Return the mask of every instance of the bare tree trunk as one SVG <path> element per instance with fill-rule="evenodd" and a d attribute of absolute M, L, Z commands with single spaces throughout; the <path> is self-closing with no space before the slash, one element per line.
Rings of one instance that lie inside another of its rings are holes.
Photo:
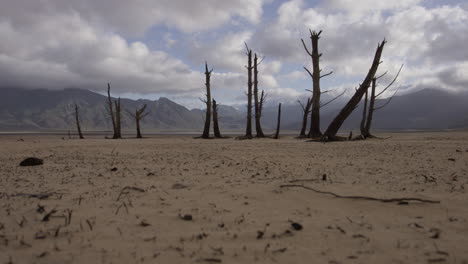
<path fill-rule="evenodd" d="M 248 53 L 248 68 L 247 66 L 248 74 L 248 88 L 247 97 L 248 101 L 247 104 L 246 133 L 245 138 L 252 138 L 252 124 L 251 120 L 252 114 L 252 84 L 253 86 L 252 77 L 252 72 L 253 68 L 252 63 L 252 52 L 249 48 Z"/>
<path fill-rule="evenodd" d="M 383 50 L 386 41 L 381 42 L 378 46 L 375 54 L 373 63 L 366 77 L 353 96 L 335 118 L 330 124 L 326 131 L 324 135 L 324 140 L 331 140 L 336 139 L 336 135 L 344 122 L 356 107 L 359 103 L 363 96 L 365 92 L 369 87 L 373 78 L 374 78 L 379 66 L 381 57 Z"/>
<path fill-rule="evenodd" d="M 120 96 L 118 99 L 114 101 L 115 105 L 115 114 L 116 130 L 114 135 L 114 139 L 118 139 L 122 138 L 121 133 L 121 101 Z"/>
<path fill-rule="evenodd" d="M 279 103 L 278 112 L 277 123 L 276 132 L 274 138 L 274 139 L 278 139 L 279 137 L 280 130 L 281 116 L 281 103 Z"/>
<path fill-rule="evenodd" d="M 364 138 L 366 138 L 366 129 L 367 115 L 368 109 L 367 111 L 368 97 L 368 90 L 366 90 L 364 99 L 365 98 L 364 102 L 362 118 L 360 125 L 361 136 Z"/>
<path fill-rule="evenodd" d="M 79 136 L 80 139 L 84 139 L 84 137 L 81 130 L 79 115 L 79 110 L 77 104 L 75 104 L 75 116 L 77 128 Z"/>
<path fill-rule="evenodd" d="M 254 95 L 255 113 L 256 133 L 256 138 L 265 137 L 261 125 L 261 116 L 260 103 L 258 95 L 258 59 L 257 54 L 255 54 L 253 67 L 254 67 Z"/>
<path fill-rule="evenodd" d="M 137 138 L 142 138 L 140 127 L 140 119 L 136 119 L 137 136 Z"/>
<path fill-rule="evenodd" d="M 372 137 L 370 130 L 372 122 L 375 105 L 375 101 L 376 97 L 375 98 L 376 82 L 376 78 L 373 78 L 372 83 L 372 87 L 370 99 L 369 110 L 365 127 L 365 133 L 364 137 L 366 138 L 368 137 Z"/>
<path fill-rule="evenodd" d="M 312 74 L 305 66 L 304 68 L 309 74 L 312 78 L 313 82 L 312 99 L 311 124 L 309 133 L 308 137 L 314 138 L 322 136 L 320 125 L 320 111 L 321 105 L 320 100 L 321 94 L 320 83 L 320 79 L 331 74 L 333 72 L 321 76 L 320 61 L 321 54 L 319 54 L 318 47 L 318 41 L 320 38 L 321 31 L 318 32 L 309 30 L 312 48 L 312 52 L 310 52 L 305 43 L 302 39 L 303 46 L 307 53 L 311 57 L 313 68 Z"/>
<path fill-rule="evenodd" d="M 313 90 L 312 103 L 311 122 L 311 126 L 309 136 L 313 138 L 322 136 L 320 128 L 320 99 L 321 95 L 320 82 L 320 67 L 319 63 L 320 55 L 318 51 L 318 41 L 320 37 L 321 31 L 319 32 L 312 32 L 311 34 L 312 50 L 312 54 L 313 72 L 312 76 L 313 80 Z"/>
<path fill-rule="evenodd" d="M 207 62 L 205 65 L 205 72 L 206 84 L 205 82 L 206 88 L 206 111 L 205 124 L 203 133 L 201 137 L 206 139 L 209 138 L 209 134 L 211 117 L 211 96 L 210 83 L 210 79 L 212 71 L 210 71 L 209 72 Z"/>
<path fill-rule="evenodd" d="M 113 128 L 114 133 L 113 135 L 113 139 L 120 139 L 121 137 L 121 108 L 120 99 L 119 97 L 116 101 L 115 99 L 113 104 L 112 99 L 110 95 L 110 85 L 108 82 L 108 92 L 107 90 L 108 98 L 108 111 L 111 117 Z M 115 111 L 114 109 L 115 106 Z"/>
<path fill-rule="evenodd" d="M 107 92 L 108 98 L 108 103 L 107 101 L 108 112 L 111 117 L 111 118 L 113 129 L 114 135 L 113 133 L 113 138 L 116 138 L 116 133 L 117 129 L 115 117 L 114 112 L 114 107 L 110 93 L 110 83 L 108 83 L 108 88 Z"/>
<path fill-rule="evenodd" d="M 266 99 L 266 93 L 265 95 L 264 90 L 262 90 L 262 91 L 259 104 L 259 115 L 262 116 L 263 105 Z"/>
<path fill-rule="evenodd" d="M 149 112 L 145 112 L 147 105 L 145 104 L 144 106 L 139 109 L 136 109 L 134 115 L 131 111 L 127 110 L 126 110 L 129 115 L 135 119 L 136 123 L 137 134 L 137 138 L 143 138 L 141 132 L 140 125 L 140 121 L 149 114 Z"/>
<path fill-rule="evenodd" d="M 303 116 L 302 125 L 299 137 L 304 138 L 302 137 L 306 137 L 306 132 L 308 120 L 308 116 L 310 112 L 310 110 L 312 103 L 312 99 L 310 98 L 309 97 L 305 106 L 299 101 L 303 109 Z"/>
<path fill-rule="evenodd" d="M 215 99 L 212 100 L 213 104 L 213 126 L 214 134 L 215 138 L 222 138 L 222 136 L 220 132 L 218 121 L 218 117 L 217 104 Z"/>

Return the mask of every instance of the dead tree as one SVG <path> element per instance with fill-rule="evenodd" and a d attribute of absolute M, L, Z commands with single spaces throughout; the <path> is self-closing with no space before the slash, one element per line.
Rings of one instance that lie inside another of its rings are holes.
<path fill-rule="evenodd" d="M 259 104 L 259 113 L 260 117 L 262 116 L 263 106 L 266 100 L 267 95 L 266 94 L 263 89 L 262 91 Z"/>
<path fill-rule="evenodd" d="M 336 135 L 344 122 L 357 106 L 361 100 L 366 91 L 370 86 L 373 78 L 374 78 L 379 66 L 381 62 L 380 61 L 384 46 L 386 42 L 384 39 L 377 47 L 373 62 L 371 67 L 366 77 L 362 83 L 348 102 L 330 124 L 327 129 L 322 139 L 325 140 L 336 140 L 337 136 Z"/>
<path fill-rule="evenodd" d="M 308 119 L 308 115 L 311 111 L 312 103 L 312 98 L 308 98 L 306 105 L 304 106 L 301 101 L 298 100 L 298 102 L 301 106 L 303 110 L 303 119 L 301 131 L 299 137 L 300 138 L 308 137 L 306 134 L 307 125 Z M 320 109 L 326 106 L 339 98 L 345 94 L 345 90 L 343 90 L 343 92 L 334 97 L 325 103 L 320 103 Z M 330 92 L 331 91 L 324 91 L 326 92 L 321 92 L 322 94 Z M 311 90 L 306 90 L 309 91 Z"/>
<path fill-rule="evenodd" d="M 215 99 L 212 100 L 213 114 L 213 126 L 214 134 L 215 138 L 222 138 L 222 136 L 220 132 L 218 121 L 218 112 L 217 103 Z"/>
<path fill-rule="evenodd" d="M 279 103 L 278 112 L 277 123 L 276 132 L 274 138 L 275 139 L 279 139 L 280 128 L 281 118 L 281 103 Z"/>
<path fill-rule="evenodd" d="M 368 90 L 366 90 L 364 98 L 364 102 L 363 111 L 362 117 L 360 125 L 361 136 L 365 138 L 366 136 L 366 127 L 367 117 L 368 109 L 367 111 L 368 97 Z M 375 78 L 373 78 L 372 83 L 373 90 L 374 90 L 375 84 Z"/>
<path fill-rule="evenodd" d="M 252 50 L 248 48 L 247 44 L 245 44 L 247 50 L 248 62 L 247 68 L 248 74 L 248 81 L 247 102 L 246 131 L 245 135 L 243 137 L 239 137 L 239 139 L 251 139 L 253 138 L 252 133 L 252 124 L 251 120 L 252 116 L 252 90 L 253 84 L 252 77 L 253 69 L 252 54 Z"/>
<path fill-rule="evenodd" d="M 149 112 L 145 112 L 147 105 L 145 104 L 144 106 L 139 109 L 136 109 L 134 114 L 131 111 L 127 110 L 127 112 L 131 117 L 135 119 L 136 123 L 137 134 L 137 138 L 142 138 L 140 127 L 140 121 L 149 114 Z"/>
<path fill-rule="evenodd" d="M 305 105 L 300 101 L 298 99 L 298 102 L 302 108 L 303 110 L 303 116 L 302 125 L 300 133 L 299 138 L 303 138 L 306 137 L 306 132 L 308 120 L 308 116 L 310 112 L 310 109 L 312 105 L 312 98 L 308 98 L 307 101 L 306 105 Z"/>
<path fill-rule="evenodd" d="M 121 109 L 120 96 L 116 101 L 115 99 L 113 103 L 110 93 L 110 83 L 108 83 L 108 88 L 107 92 L 108 96 L 107 109 L 112 121 L 114 135 L 113 133 L 113 139 L 120 139 L 121 137 Z"/>
<path fill-rule="evenodd" d="M 308 73 L 311 77 L 313 81 L 312 100 L 311 121 L 311 125 L 308 137 L 314 138 L 322 136 L 322 133 L 320 127 L 320 100 L 321 94 L 320 83 L 320 79 L 324 77 L 332 74 L 332 72 L 326 73 L 328 74 L 321 75 L 320 62 L 320 57 L 323 55 L 319 53 L 318 48 L 318 40 L 320 39 L 320 35 L 322 31 L 317 32 L 315 31 L 309 30 L 310 34 L 311 44 L 312 48 L 312 52 L 310 52 L 305 43 L 303 39 L 301 39 L 302 43 L 307 54 L 311 57 L 313 68 L 312 74 L 311 71 L 305 67 L 304 68 Z"/>
<path fill-rule="evenodd" d="M 378 77 L 373 78 L 372 83 L 371 93 L 368 113 L 367 118 L 363 115 L 363 119 L 366 119 L 364 127 L 364 129 L 361 128 L 361 137 L 365 139 L 366 138 L 370 138 L 374 137 L 370 132 L 370 130 L 373 118 L 374 112 L 385 107 L 387 105 L 388 105 L 393 98 L 395 96 L 399 89 L 396 90 L 394 94 L 390 97 L 388 99 L 382 106 L 376 107 L 375 104 L 376 99 L 380 96 L 386 91 L 394 84 L 398 77 L 401 72 L 403 66 L 402 64 L 399 70 L 392 81 L 378 94 L 376 96 L 376 86 L 377 80 L 378 80 L 383 77 L 386 73 L 385 73 Z"/>
<path fill-rule="evenodd" d="M 79 114 L 79 109 L 77 104 L 75 104 L 75 117 L 76 121 L 77 129 L 79 136 L 80 139 L 84 139 L 84 137 L 81 130 Z"/>
<path fill-rule="evenodd" d="M 205 81 L 206 91 L 206 100 L 201 100 L 206 103 L 206 112 L 205 123 L 203 133 L 201 137 L 206 139 L 209 138 L 210 125 L 211 117 L 211 97 L 210 82 L 211 74 L 213 70 L 208 70 L 208 66 L 206 62 L 205 65 L 205 75 L 206 83 Z"/>
<path fill-rule="evenodd" d="M 258 66 L 259 64 L 257 54 L 255 54 L 254 59 L 253 71 L 254 75 L 253 87 L 254 99 L 255 115 L 256 133 L 256 137 L 259 138 L 265 137 L 261 125 L 261 116 L 260 103 L 261 103 L 258 96 Z"/>
<path fill-rule="evenodd" d="M 250 138 L 252 138 L 252 126 L 251 121 L 252 113 L 252 84 L 253 86 L 252 77 L 252 73 L 253 69 L 252 62 L 252 50 L 251 50 L 247 48 L 248 62 L 247 71 L 248 69 L 248 85 L 247 100 L 248 98 L 247 107 L 247 118 L 246 129 L 246 133 L 245 137 Z"/>

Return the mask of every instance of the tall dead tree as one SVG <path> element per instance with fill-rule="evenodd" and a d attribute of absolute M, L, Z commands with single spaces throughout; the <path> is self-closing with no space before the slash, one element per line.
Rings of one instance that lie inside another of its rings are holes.
<path fill-rule="evenodd" d="M 256 137 L 259 138 L 265 137 L 261 125 L 261 113 L 260 104 L 264 105 L 262 104 L 264 103 L 260 101 L 264 98 L 263 97 L 259 99 L 258 92 L 258 66 L 259 64 L 257 54 L 255 53 L 254 59 L 253 70 L 254 76 L 253 87 L 254 101 L 255 115 L 256 133 Z M 262 95 L 263 95 L 263 91 L 262 90 Z"/>
<path fill-rule="evenodd" d="M 79 109 L 77 104 L 75 102 L 75 117 L 77 128 L 77 129 L 79 136 L 80 139 L 84 139 L 84 137 L 81 130 L 79 114 Z"/>
<path fill-rule="evenodd" d="M 247 70 L 248 72 L 248 81 L 247 102 L 247 106 L 246 127 L 246 132 L 244 136 L 242 138 L 246 139 L 250 139 L 253 138 L 252 133 L 252 124 L 251 120 L 252 116 L 252 88 L 253 84 L 252 77 L 253 70 L 252 55 L 252 50 L 248 48 L 247 44 L 246 44 L 248 60 Z"/>
<path fill-rule="evenodd" d="M 145 104 L 144 106 L 139 109 L 136 109 L 134 113 L 128 110 L 127 111 L 127 112 L 131 117 L 135 119 L 137 132 L 137 138 L 142 138 L 140 126 L 140 121 L 149 114 L 149 112 L 145 112 L 146 110 L 147 105 Z"/>
<path fill-rule="evenodd" d="M 379 66 L 381 62 L 380 61 L 384 46 L 386 42 L 385 39 L 377 47 L 372 65 L 367 75 L 362 83 L 348 102 L 330 124 L 324 134 L 323 139 L 326 140 L 336 140 L 337 136 L 336 135 L 344 122 L 357 106 L 361 100 L 366 91 L 370 86 L 373 78 L 374 78 Z"/>
<path fill-rule="evenodd" d="M 320 87 L 320 79 L 324 77 L 332 74 L 332 72 L 322 75 L 321 76 L 320 62 L 320 58 L 322 55 L 318 50 L 318 42 L 320 38 L 322 31 L 317 32 L 315 31 L 309 30 L 310 34 L 311 44 L 312 48 L 312 52 L 308 49 L 303 39 L 301 39 L 303 45 L 305 50 L 312 60 L 313 72 L 305 67 L 304 68 L 308 73 L 311 77 L 313 81 L 312 100 L 311 121 L 311 125 L 308 137 L 314 138 L 322 136 L 322 133 L 320 127 L 320 98 L 322 93 Z"/>
<path fill-rule="evenodd" d="M 215 138 L 222 138 L 222 136 L 220 132 L 218 121 L 218 112 L 217 103 L 215 99 L 212 100 L 213 114 L 213 126 L 214 134 Z"/>
<path fill-rule="evenodd" d="M 201 137 L 206 139 L 209 138 L 210 125 L 211 117 L 211 107 L 212 109 L 211 102 L 211 91 L 210 82 L 211 74 L 213 70 L 208 70 L 208 66 L 206 62 L 205 65 L 205 76 L 206 96 L 206 100 L 201 100 L 206 103 L 206 110 L 205 123 L 203 133 Z"/>
<path fill-rule="evenodd" d="M 277 124 L 276 131 L 274 137 L 274 139 L 279 139 L 280 128 L 281 120 L 281 103 L 279 103 L 278 109 Z"/>
<path fill-rule="evenodd" d="M 370 132 L 370 130 L 373 118 L 374 112 L 385 107 L 385 106 L 389 104 L 398 91 L 400 89 L 396 89 L 395 93 L 390 97 L 389 97 L 385 103 L 381 106 L 376 107 L 375 104 L 376 99 L 379 97 L 393 85 L 397 79 L 404 65 L 402 65 L 392 81 L 377 95 L 376 92 L 377 80 L 378 80 L 387 74 L 385 73 L 378 77 L 373 78 L 372 83 L 371 93 L 368 112 L 367 116 L 362 116 L 366 121 L 363 129 L 361 124 L 361 137 L 365 139 L 370 137 L 370 138 L 374 137 Z"/>
<path fill-rule="evenodd" d="M 120 96 L 116 101 L 115 99 L 113 103 L 110 93 L 110 83 L 108 83 L 108 88 L 107 92 L 108 96 L 107 109 L 112 121 L 114 135 L 113 133 L 113 139 L 120 139 L 121 137 L 121 109 Z"/>

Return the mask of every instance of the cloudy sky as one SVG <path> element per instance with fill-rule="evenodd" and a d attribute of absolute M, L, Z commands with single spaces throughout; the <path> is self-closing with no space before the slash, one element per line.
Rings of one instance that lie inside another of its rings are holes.
<path fill-rule="evenodd" d="M 206 60 L 214 70 L 212 78 L 214 94 L 218 101 L 225 104 L 235 104 L 245 101 L 246 79 L 246 59 L 244 41 L 265 60 L 260 67 L 260 85 L 273 100 L 292 101 L 306 95 L 305 89 L 309 89 L 312 83 L 302 67 L 310 65 L 310 59 L 304 51 L 300 39 L 308 40 L 308 30 L 323 30 L 319 45 L 323 54 L 321 63 L 324 72 L 333 70 L 334 74 L 322 80 L 323 90 L 335 89 L 336 93 L 346 89 L 350 94 L 364 77 L 369 67 L 377 44 L 385 38 L 389 41 L 385 48 L 380 72 L 389 71 L 388 79 L 396 73 L 401 64 L 406 64 L 395 88 L 402 87 L 402 92 L 434 87 L 455 91 L 468 89 L 468 4 L 462 0 L 358 0 L 131 0 L 0 0 L 0 86 L 9 87 L 61 89 L 68 87 L 78 87 L 103 92 L 110 81 L 114 93 L 127 97 L 155 99 L 162 95 L 191 107 L 199 106 L 204 87 L 203 65 Z"/>

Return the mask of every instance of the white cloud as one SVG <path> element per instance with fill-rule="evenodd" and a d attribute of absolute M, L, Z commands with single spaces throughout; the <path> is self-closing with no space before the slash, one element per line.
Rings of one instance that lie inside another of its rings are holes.
<path fill-rule="evenodd" d="M 422 83 L 427 84 L 434 80 L 434 76 L 451 63 L 456 69 L 461 69 L 461 62 L 468 62 L 468 50 L 464 47 L 468 41 L 468 10 L 458 6 L 442 6 L 433 8 L 425 7 L 422 1 L 416 0 L 381 1 L 361 1 L 341 0 L 323 1 L 310 9 L 303 0 L 291 0 L 282 4 L 278 11 L 278 17 L 270 23 L 259 29 L 253 40 L 267 56 L 280 59 L 296 65 L 310 66 L 310 59 L 303 48 L 299 39 L 303 38 L 310 45 L 308 29 L 323 31 L 319 44 L 320 52 L 324 54 L 321 59 L 321 65 L 324 71 L 334 70 L 333 78 L 349 80 L 354 79 L 357 85 L 368 71 L 377 44 L 385 38 L 389 41 L 384 49 L 382 70 L 396 71 L 401 64 L 406 64 L 399 81 L 405 86 L 414 87 Z M 447 84 L 438 79 L 439 86 L 449 89 Z M 453 75 L 452 78 L 460 79 L 461 75 Z M 462 89 L 462 85 L 458 85 L 458 89 Z M 421 78 L 429 80 L 423 82 Z M 456 88 L 454 83 L 451 89 Z"/>
<path fill-rule="evenodd" d="M 97 1 L 91 0 L 51 0 L 45 1 L 15 0 L 2 3 L 0 11 L 0 16 L 11 20 L 14 24 L 29 25 L 59 13 L 64 14 L 78 13 L 87 21 L 93 25 L 108 28 L 130 35 L 141 35 L 155 25 L 165 25 L 186 32 L 205 31 L 219 27 L 233 19 L 240 18 L 252 24 L 260 23 L 264 0 L 207 0 L 197 1 L 175 0 L 101 0 Z"/>
<path fill-rule="evenodd" d="M 144 43 L 138 42 L 130 43 L 118 35 L 105 33 L 93 28 L 76 14 L 72 16 L 58 16 L 49 20 L 39 21 L 34 25 L 26 28 L 16 27 L 7 21 L 0 22 L 0 36 L 7 41 L 0 43 L 0 75 L 3 85 L 8 85 L 26 87 L 62 88 L 71 86 L 96 89 L 98 87 L 105 87 L 106 82 L 111 81 L 116 92 L 127 92 L 132 91 L 144 93 L 161 92 L 168 92 L 175 93 L 193 90 L 203 86 L 200 73 L 194 72 L 180 60 L 175 59 L 162 51 L 150 51 Z"/>

